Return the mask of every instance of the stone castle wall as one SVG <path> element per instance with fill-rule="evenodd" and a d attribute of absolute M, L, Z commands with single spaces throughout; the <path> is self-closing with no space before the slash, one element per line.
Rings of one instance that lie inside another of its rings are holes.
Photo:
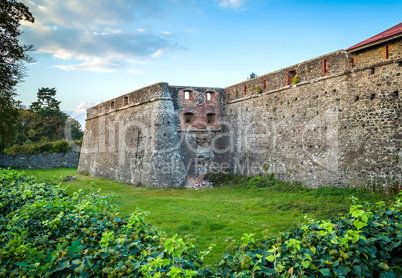
<path fill-rule="evenodd" d="M 351 67 L 350 60 L 345 53 L 337 58 L 339 64 L 336 70 L 331 71 L 331 62 L 328 74 L 306 80 L 302 78 L 300 83 L 291 85 L 229 101 L 225 119 L 230 123 L 233 141 L 232 150 L 228 155 L 227 160 L 232 162 L 230 168 L 233 172 L 248 175 L 254 175 L 266 172 L 275 172 L 281 179 L 294 181 L 299 180 L 310 186 L 336 185 L 340 186 L 365 184 L 368 180 L 385 182 L 401 180 L 402 164 L 398 158 L 402 155 L 401 148 L 402 124 L 400 95 L 402 86 L 400 59 L 389 60 L 369 65 L 375 68 L 374 72 L 370 69 Z M 283 78 L 287 69 L 281 71 Z M 306 63 L 294 67 L 299 68 Z"/>
<path fill-rule="evenodd" d="M 79 169 L 95 175 L 133 183 L 141 183 L 156 187 L 182 186 L 195 181 L 200 181 L 207 172 L 219 170 L 248 175 L 254 175 L 273 172 L 283 180 L 302 181 L 305 185 L 313 187 L 331 185 L 337 186 L 360 185 L 369 181 L 400 182 L 402 175 L 401 149 L 402 141 L 401 106 L 402 38 L 363 50 L 348 53 L 341 50 L 224 88 L 170 86 L 166 83 L 159 83 L 103 103 L 87 110 L 87 123 Z"/>
<path fill-rule="evenodd" d="M 293 85 L 292 77 L 297 75 L 301 79 L 299 83 L 303 84 L 306 82 L 335 73 L 344 71 L 349 68 L 350 61 L 346 58 L 347 54 L 343 51 L 338 51 L 315 58 L 271 73 L 263 75 L 257 77 L 225 88 L 229 102 L 230 101 L 257 96 L 263 92 L 268 92 L 287 89 L 289 86 Z"/>
<path fill-rule="evenodd" d="M 103 109 L 110 106 L 112 99 L 88 110 L 81 157 L 78 170 L 88 172 L 92 175 L 113 179 L 124 182 L 139 183 L 156 187 L 177 186 L 182 185 L 185 179 L 184 169 L 180 163 L 180 149 L 175 147 L 178 145 L 177 123 L 167 83 L 159 83 L 128 94 L 129 102 L 124 105 L 124 96 L 117 98 L 114 109 Z M 101 112 L 99 110 L 99 106 L 103 106 Z"/>
<path fill-rule="evenodd" d="M 73 151 L 65 153 L 51 153 L 43 154 L 45 153 L 29 154 L 22 154 L 10 155 L 0 154 L 0 168 L 9 168 L 7 167 L 20 168 L 45 169 L 50 168 L 58 168 L 62 167 L 69 168 L 75 168 L 78 166 L 80 154 Z"/>

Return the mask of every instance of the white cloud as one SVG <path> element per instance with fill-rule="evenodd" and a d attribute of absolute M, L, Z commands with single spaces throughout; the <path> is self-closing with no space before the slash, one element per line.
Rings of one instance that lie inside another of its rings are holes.
<path fill-rule="evenodd" d="M 92 101 L 88 101 L 86 102 L 82 102 L 77 106 L 78 107 L 74 110 L 78 112 L 78 111 L 82 111 L 87 109 L 96 105 L 98 103 L 96 103 Z"/>
<path fill-rule="evenodd" d="M 163 49 L 159 49 L 153 53 L 152 56 L 153 58 L 157 58 L 163 55 L 164 51 Z"/>
<path fill-rule="evenodd" d="M 161 34 L 166 35 L 170 35 L 171 33 L 167 31 L 162 31 Z"/>
<path fill-rule="evenodd" d="M 82 102 L 78 105 L 74 111 L 65 111 L 71 118 L 76 120 L 80 123 L 83 128 L 85 127 L 86 111 L 89 108 L 94 106 L 98 104 L 98 103 L 92 101 L 88 101 L 86 102 Z"/>
<path fill-rule="evenodd" d="M 23 41 L 34 45 L 39 53 L 50 55 L 57 59 L 69 62 L 61 64 L 54 67 L 64 70 L 80 70 L 106 72 L 121 69 L 125 69 L 131 72 L 138 72 L 137 66 L 141 63 L 146 63 L 169 52 L 180 48 L 179 44 L 171 38 L 163 35 L 169 35 L 169 32 L 161 32 L 161 34 L 153 34 L 142 29 L 134 27 L 137 23 L 149 18 L 160 16 L 159 0 L 101 0 L 93 1 L 71 0 L 22 0 L 28 5 L 36 20 L 34 24 L 23 24 L 25 32 L 23 36 Z"/>
<path fill-rule="evenodd" d="M 221 0 L 219 5 L 226 8 L 233 9 L 237 9 L 241 8 L 245 0 Z"/>

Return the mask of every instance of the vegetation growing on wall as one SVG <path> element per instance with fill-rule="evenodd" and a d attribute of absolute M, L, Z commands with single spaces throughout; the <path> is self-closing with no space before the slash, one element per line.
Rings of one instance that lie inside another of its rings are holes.
<path fill-rule="evenodd" d="M 300 81 L 300 79 L 298 75 L 295 75 L 292 79 L 292 83 L 294 84 L 298 84 Z"/>

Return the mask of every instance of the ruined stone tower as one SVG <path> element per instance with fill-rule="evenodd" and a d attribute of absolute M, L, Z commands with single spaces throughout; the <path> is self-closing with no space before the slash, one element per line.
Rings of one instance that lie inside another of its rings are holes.
<path fill-rule="evenodd" d="M 170 86 L 166 83 L 158 83 L 102 103 L 87 110 L 87 118 L 83 145 L 80 158 L 79 171 L 86 171 L 93 175 L 156 187 L 180 187 L 187 183 L 200 181 L 208 171 L 226 171 L 246 175 L 255 175 L 272 171 L 283 180 L 299 180 L 308 186 L 340 186 L 364 184 L 368 181 L 400 182 L 402 177 L 402 119 L 401 115 L 402 97 L 402 23 L 393 27 L 371 38 L 345 50 L 341 50 L 224 88 Z"/>

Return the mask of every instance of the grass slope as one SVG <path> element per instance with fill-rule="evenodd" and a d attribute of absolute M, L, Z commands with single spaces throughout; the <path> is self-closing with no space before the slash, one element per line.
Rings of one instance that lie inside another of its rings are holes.
<path fill-rule="evenodd" d="M 122 213 L 129 214 L 138 207 L 149 212 L 146 221 L 165 231 L 170 235 L 177 233 L 182 237 L 189 234 L 193 235 L 200 250 L 206 250 L 211 242 L 217 245 L 213 252 L 205 258 L 207 263 L 216 263 L 226 248 L 225 239 L 230 236 L 239 243 L 241 236 L 245 233 L 253 233 L 258 237 L 262 237 L 263 225 L 267 225 L 271 235 L 292 230 L 298 222 L 302 222 L 306 213 L 310 218 L 325 219 L 335 215 L 342 215 L 347 213 L 351 203 L 349 197 L 353 195 L 363 201 L 375 202 L 381 200 L 393 200 L 393 197 L 370 193 L 366 193 L 354 190 L 324 187 L 317 189 L 308 189 L 287 184 L 282 184 L 267 188 L 248 188 L 250 178 L 236 176 L 224 177 L 214 177 L 215 188 L 211 189 L 194 190 L 176 189 L 155 189 L 143 187 L 134 187 L 130 184 L 122 183 L 106 179 L 77 174 L 76 169 L 42 169 L 40 170 L 24 170 L 26 173 L 48 181 L 54 181 L 68 175 L 77 176 L 76 180 L 64 183 L 68 188 L 69 194 L 81 188 L 88 192 L 92 184 L 95 189 L 101 189 L 101 194 L 116 194 L 121 196 L 122 206 Z"/>

